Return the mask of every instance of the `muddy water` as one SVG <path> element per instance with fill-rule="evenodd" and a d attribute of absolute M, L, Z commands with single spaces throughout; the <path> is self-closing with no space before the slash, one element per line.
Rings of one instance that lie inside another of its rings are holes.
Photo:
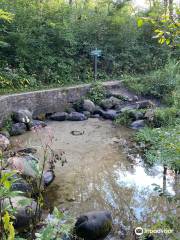
<path fill-rule="evenodd" d="M 176 195 L 176 186 L 173 174 L 168 174 L 165 182 L 163 183 L 162 167 L 158 167 L 151 169 L 147 169 L 143 167 L 142 163 L 134 164 L 128 160 L 122 146 L 118 143 L 118 139 L 123 138 L 125 139 L 133 133 L 125 127 L 116 128 L 110 121 L 104 121 L 97 119 L 89 119 L 88 121 L 78 122 L 49 122 L 47 127 L 41 130 L 38 134 L 29 132 L 17 138 L 25 146 L 30 146 L 38 149 L 38 154 L 41 158 L 43 154 L 41 145 L 41 141 L 47 141 L 52 134 L 54 138 L 52 145 L 53 149 L 64 149 L 68 163 L 63 167 L 57 163 L 55 172 L 56 176 L 55 180 L 48 189 L 47 194 L 47 198 L 50 205 L 54 205 L 60 208 L 67 208 L 73 216 L 77 216 L 82 213 L 89 211 L 106 209 L 112 212 L 114 223 L 114 229 L 110 239 L 133 239 L 133 229 L 138 226 L 152 227 L 157 218 L 163 219 L 168 215 L 170 210 L 174 207 L 167 202 L 165 198 L 159 197 L 157 192 L 153 190 L 156 184 L 168 191 L 172 195 Z M 72 135 L 72 131 L 80 131 L 81 135 Z"/>

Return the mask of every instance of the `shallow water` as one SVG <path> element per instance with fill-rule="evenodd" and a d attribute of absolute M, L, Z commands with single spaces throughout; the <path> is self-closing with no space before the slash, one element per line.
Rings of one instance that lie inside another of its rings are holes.
<path fill-rule="evenodd" d="M 143 167 L 142 163 L 134 164 L 127 159 L 122 147 L 117 140 L 121 138 L 127 139 L 133 132 L 125 127 L 116 127 L 109 121 L 104 121 L 97 119 L 89 119 L 88 121 L 78 122 L 49 122 L 47 127 L 43 129 L 38 133 L 29 132 L 16 138 L 24 146 L 30 146 L 38 149 L 38 155 L 42 158 L 43 153 L 42 150 L 41 141 L 47 141 L 52 134 L 54 137 L 52 145 L 53 149 L 64 149 L 68 163 L 62 167 L 58 162 L 55 171 L 56 177 L 54 182 L 49 187 L 47 191 L 47 198 L 50 205 L 68 209 L 73 216 L 77 216 L 82 213 L 89 211 L 107 209 L 112 213 L 114 221 L 114 229 L 111 235 L 112 239 L 133 239 L 133 229 L 138 226 L 152 227 L 156 220 L 156 218 L 163 219 L 169 214 L 169 212 L 174 206 L 170 205 L 164 197 L 159 197 L 157 192 L 153 190 L 155 184 L 159 185 L 162 189 L 167 191 L 172 195 L 177 194 L 177 188 L 175 178 L 173 174 L 169 172 L 165 181 L 163 183 L 163 171 L 162 167 L 158 167 L 150 169 Z M 79 131 L 84 134 L 76 136 L 72 135 L 71 131 Z"/>

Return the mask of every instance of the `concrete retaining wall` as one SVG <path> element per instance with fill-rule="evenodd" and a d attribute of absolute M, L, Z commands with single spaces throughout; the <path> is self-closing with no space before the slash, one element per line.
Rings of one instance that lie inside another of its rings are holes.
<path fill-rule="evenodd" d="M 79 99 L 83 96 L 88 92 L 90 88 L 90 84 L 81 85 L 70 87 L 61 88 L 31 92 L 16 94 L 0 96 L 0 127 L 3 121 L 15 110 L 20 109 L 28 109 L 33 112 L 35 116 L 42 113 L 50 113 L 54 112 L 63 111 L 66 107 Z M 120 87 L 120 81 L 114 81 L 112 82 L 107 82 L 103 83 L 104 87 L 108 90 L 115 89 Z"/>

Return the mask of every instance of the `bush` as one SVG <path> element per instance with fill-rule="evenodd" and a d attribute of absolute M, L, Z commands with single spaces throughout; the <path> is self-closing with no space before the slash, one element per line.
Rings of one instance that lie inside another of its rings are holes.
<path fill-rule="evenodd" d="M 180 170 L 180 163 L 179 159 L 180 153 L 180 141 L 179 143 L 180 135 L 180 125 L 176 125 L 166 128 L 155 128 L 157 129 L 146 128 L 142 129 L 138 132 L 137 132 L 135 136 L 135 140 L 139 143 L 144 143 L 146 147 L 144 151 L 144 155 L 147 162 L 150 164 L 158 163 L 166 165 L 170 168 L 176 170 L 178 173 Z"/>
<path fill-rule="evenodd" d="M 178 117 L 180 113 L 179 111 L 180 110 L 174 107 L 170 107 L 172 108 L 156 108 L 154 111 L 154 115 L 153 120 L 151 124 L 152 126 L 157 127 L 163 127 L 173 125 L 174 125 L 176 121 L 177 122 L 179 121 Z"/>
<path fill-rule="evenodd" d="M 132 90 L 139 94 L 146 95 L 152 95 L 159 98 L 163 98 L 168 95 L 171 95 L 174 90 L 180 85 L 180 77 L 179 64 L 174 61 L 168 61 L 170 62 L 165 65 L 165 67 L 155 71 L 149 73 L 144 75 L 133 76 L 125 75 L 124 80 L 125 85 L 129 87 Z"/>
<path fill-rule="evenodd" d="M 0 88 L 11 89 L 22 89 L 30 87 L 33 87 L 37 85 L 36 79 L 32 76 L 28 75 L 24 69 L 14 70 L 8 68 L 8 70 L 6 71 L 0 71 Z"/>
<path fill-rule="evenodd" d="M 96 82 L 92 84 L 89 92 L 87 97 L 92 101 L 97 104 L 100 103 L 103 98 L 105 98 L 106 94 L 106 93 L 105 89 L 101 83 L 97 82 Z"/>

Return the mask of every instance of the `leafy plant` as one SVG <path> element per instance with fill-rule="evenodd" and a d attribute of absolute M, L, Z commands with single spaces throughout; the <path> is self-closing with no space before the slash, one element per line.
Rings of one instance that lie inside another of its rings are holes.
<path fill-rule="evenodd" d="M 56 208 L 54 208 L 53 213 L 48 215 L 45 225 L 39 232 L 35 234 L 36 236 L 36 240 L 51 240 L 55 239 L 60 240 L 64 238 L 65 237 L 70 237 L 74 221 L 73 219 L 68 217 L 65 213 L 60 211 Z"/>
<path fill-rule="evenodd" d="M 174 125 L 176 121 L 177 122 L 178 122 L 178 118 L 180 114 L 179 109 L 174 108 L 176 107 L 172 107 L 170 108 L 157 108 L 154 110 L 154 114 L 152 122 L 151 121 L 152 126 L 156 127 L 160 127 L 164 126 L 163 127 L 171 125 Z"/>
<path fill-rule="evenodd" d="M 127 126 L 132 122 L 132 118 L 128 110 L 126 111 L 125 111 L 118 116 L 115 121 L 117 125 L 118 124 Z"/>
<path fill-rule="evenodd" d="M 178 173 L 180 170 L 180 160 L 179 162 L 180 148 L 179 140 L 180 134 L 180 130 L 179 125 L 175 125 L 167 128 L 158 128 L 154 129 L 148 128 L 141 129 L 140 131 L 136 133 L 135 138 L 138 143 L 144 143 L 145 147 L 144 151 L 144 155 L 147 162 L 151 164 L 158 163 L 162 163 L 160 164 L 166 165 L 170 168 L 175 169 Z"/>
<path fill-rule="evenodd" d="M 90 88 L 90 90 L 87 97 L 95 103 L 98 103 L 96 104 L 100 103 L 101 100 L 104 99 L 106 94 L 105 89 L 101 83 L 97 82 L 95 83 L 93 83 Z"/>

